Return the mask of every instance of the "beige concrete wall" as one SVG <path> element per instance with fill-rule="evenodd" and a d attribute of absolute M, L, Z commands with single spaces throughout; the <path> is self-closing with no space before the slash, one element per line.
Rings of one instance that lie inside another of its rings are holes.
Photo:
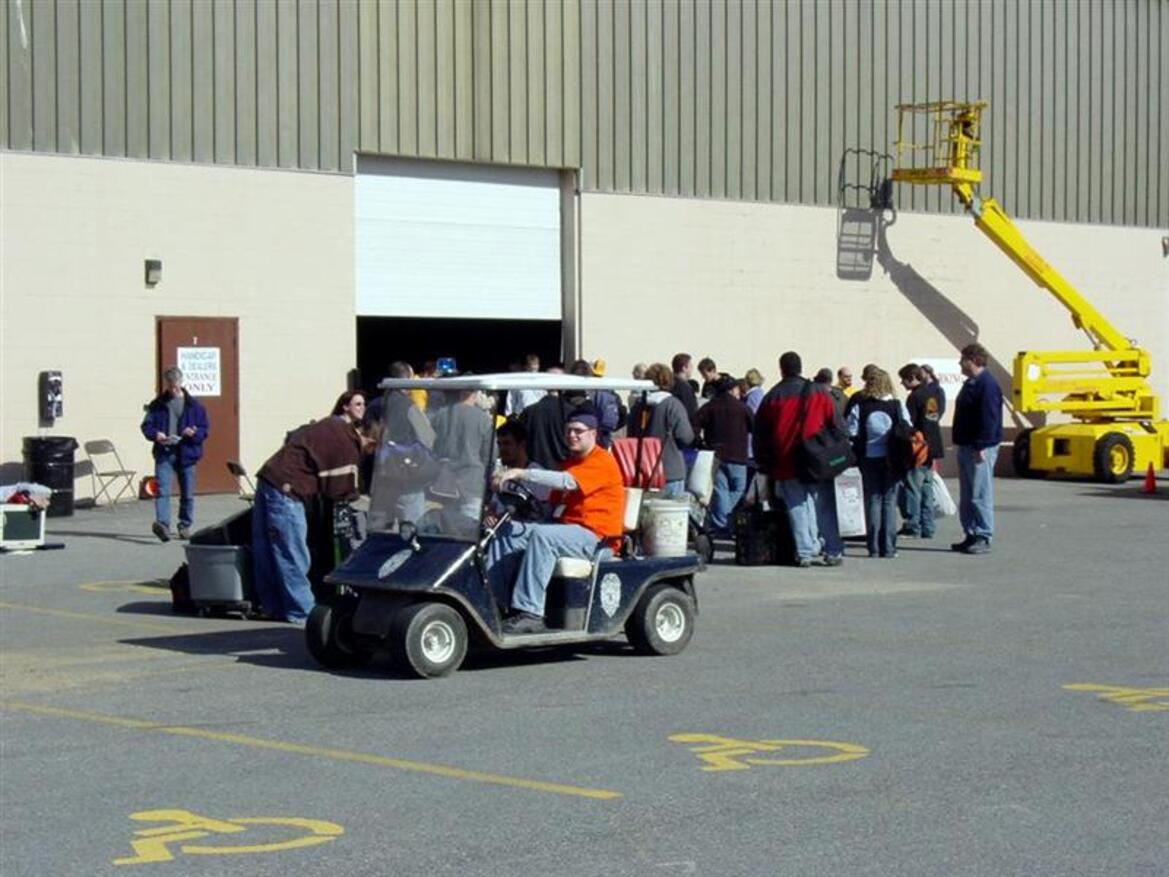
<path fill-rule="evenodd" d="M 625 375 L 634 361 L 666 361 L 677 351 L 713 357 L 721 368 L 737 375 L 758 366 L 770 383 L 777 379 L 777 356 L 787 348 L 801 352 L 808 373 L 822 366 L 852 365 L 857 375 L 869 360 L 893 370 L 915 357 L 955 358 L 961 345 L 977 338 L 1009 374 L 1017 350 L 1087 349 L 1087 342 L 1055 299 L 1032 283 L 963 216 L 900 214 L 885 233 L 890 255 L 886 271 L 875 260 L 869 280 L 846 280 L 837 276 L 839 212 L 831 209 L 585 193 L 580 203 L 581 346 L 585 357 L 606 357 L 611 375 Z M 1120 330 L 1135 338 L 1152 353 L 1155 388 L 1169 408 L 1169 266 L 1158 230 L 1021 221 L 1020 227 L 1036 248 L 1096 305 Z"/>
<path fill-rule="evenodd" d="M 328 412 L 355 360 L 353 293 L 353 177 L 81 158 L 0 153 L 0 321 L 2 325 L 0 464 L 19 463 L 22 436 L 38 434 L 36 384 L 38 371 L 58 368 L 64 373 L 65 415 L 48 433 L 87 439 L 108 437 L 117 443 L 128 465 L 144 473 L 152 471 L 148 445 L 138 431 L 143 406 L 155 393 L 155 316 L 231 316 L 240 319 L 240 450 L 243 463 L 254 470 L 275 450 L 288 428 Z M 144 285 L 143 264 L 148 257 L 163 260 L 163 281 L 151 290 Z M 88 477 L 77 481 L 78 498 L 91 495 Z"/>

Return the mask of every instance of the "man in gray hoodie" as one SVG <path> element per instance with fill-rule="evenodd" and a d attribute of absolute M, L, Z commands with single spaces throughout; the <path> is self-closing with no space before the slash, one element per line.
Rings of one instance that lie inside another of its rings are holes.
<path fill-rule="evenodd" d="M 661 464 L 666 482 L 664 492 L 665 497 L 681 497 L 685 491 L 686 471 L 685 462 L 680 449 L 691 445 L 694 440 L 694 433 L 690 418 L 682 402 L 670 393 L 676 378 L 669 366 L 662 363 L 655 363 L 646 370 L 645 378 L 653 382 L 658 389 L 648 394 L 644 404 L 639 401 L 631 411 L 627 423 L 627 432 L 630 437 L 648 436 L 658 438 L 662 444 Z"/>

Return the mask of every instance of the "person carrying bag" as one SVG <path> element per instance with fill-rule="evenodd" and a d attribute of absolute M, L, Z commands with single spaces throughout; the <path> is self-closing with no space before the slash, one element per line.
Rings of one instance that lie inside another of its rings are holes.
<path fill-rule="evenodd" d="M 818 483 L 832 480 L 856 463 L 851 440 L 846 430 L 842 429 L 834 420 L 829 420 L 811 437 L 801 439 L 796 449 L 796 467 L 798 476 L 806 483 Z M 803 435 L 807 412 L 808 401 L 814 382 L 806 381 L 800 396 L 797 435 Z"/>

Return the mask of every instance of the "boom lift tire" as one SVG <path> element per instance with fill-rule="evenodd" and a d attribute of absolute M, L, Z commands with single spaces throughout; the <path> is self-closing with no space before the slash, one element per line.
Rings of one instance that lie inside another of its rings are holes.
<path fill-rule="evenodd" d="M 403 608 L 392 620 L 390 632 L 390 649 L 396 664 L 420 677 L 437 678 L 451 674 L 462 664 L 467 652 L 469 638 L 466 623 L 458 611 L 444 603 L 422 602 Z"/>
<path fill-rule="evenodd" d="M 667 583 L 660 583 L 646 591 L 625 624 L 625 632 L 634 650 L 643 655 L 673 655 L 682 651 L 692 637 L 695 619 L 694 604 L 689 595 L 679 588 Z"/>
<path fill-rule="evenodd" d="M 1094 469 L 1096 480 L 1105 483 L 1122 483 L 1130 478 L 1133 470 L 1134 450 L 1130 439 L 1122 433 L 1110 432 L 1101 437 L 1096 444 L 1093 456 Z"/>
<path fill-rule="evenodd" d="M 1029 428 L 1016 433 L 1012 450 L 1012 459 L 1014 474 L 1019 478 L 1035 478 L 1040 474 L 1031 468 L 1030 461 L 1031 457 L 1030 450 L 1030 438 L 1034 430 Z"/>
<path fill-rule="evenodd" d="M 321 603 L 314 607 L 305 624 L 306 645 L 313 657 L 322 665 L 330 669 L 355 669 L 367 665 L 373 657 L 371 652 L 359 648 L 353 643 L 351 626 L 352 618 L 352 607 L 347 605 L 333 605 Z"/>

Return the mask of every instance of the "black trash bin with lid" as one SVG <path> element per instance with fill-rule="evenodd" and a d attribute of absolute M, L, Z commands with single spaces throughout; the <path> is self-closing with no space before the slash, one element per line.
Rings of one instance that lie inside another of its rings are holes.
<path fill-rule="evenodd" d="M 26 480 L 51 488 L 52 496 L 46 513 L 47 517 L 71 516 L 74 511 L 74 453 L 78 446 L 76 439 L 68 436 L 26 436 L 23 440 L 23 455 Z"/>

